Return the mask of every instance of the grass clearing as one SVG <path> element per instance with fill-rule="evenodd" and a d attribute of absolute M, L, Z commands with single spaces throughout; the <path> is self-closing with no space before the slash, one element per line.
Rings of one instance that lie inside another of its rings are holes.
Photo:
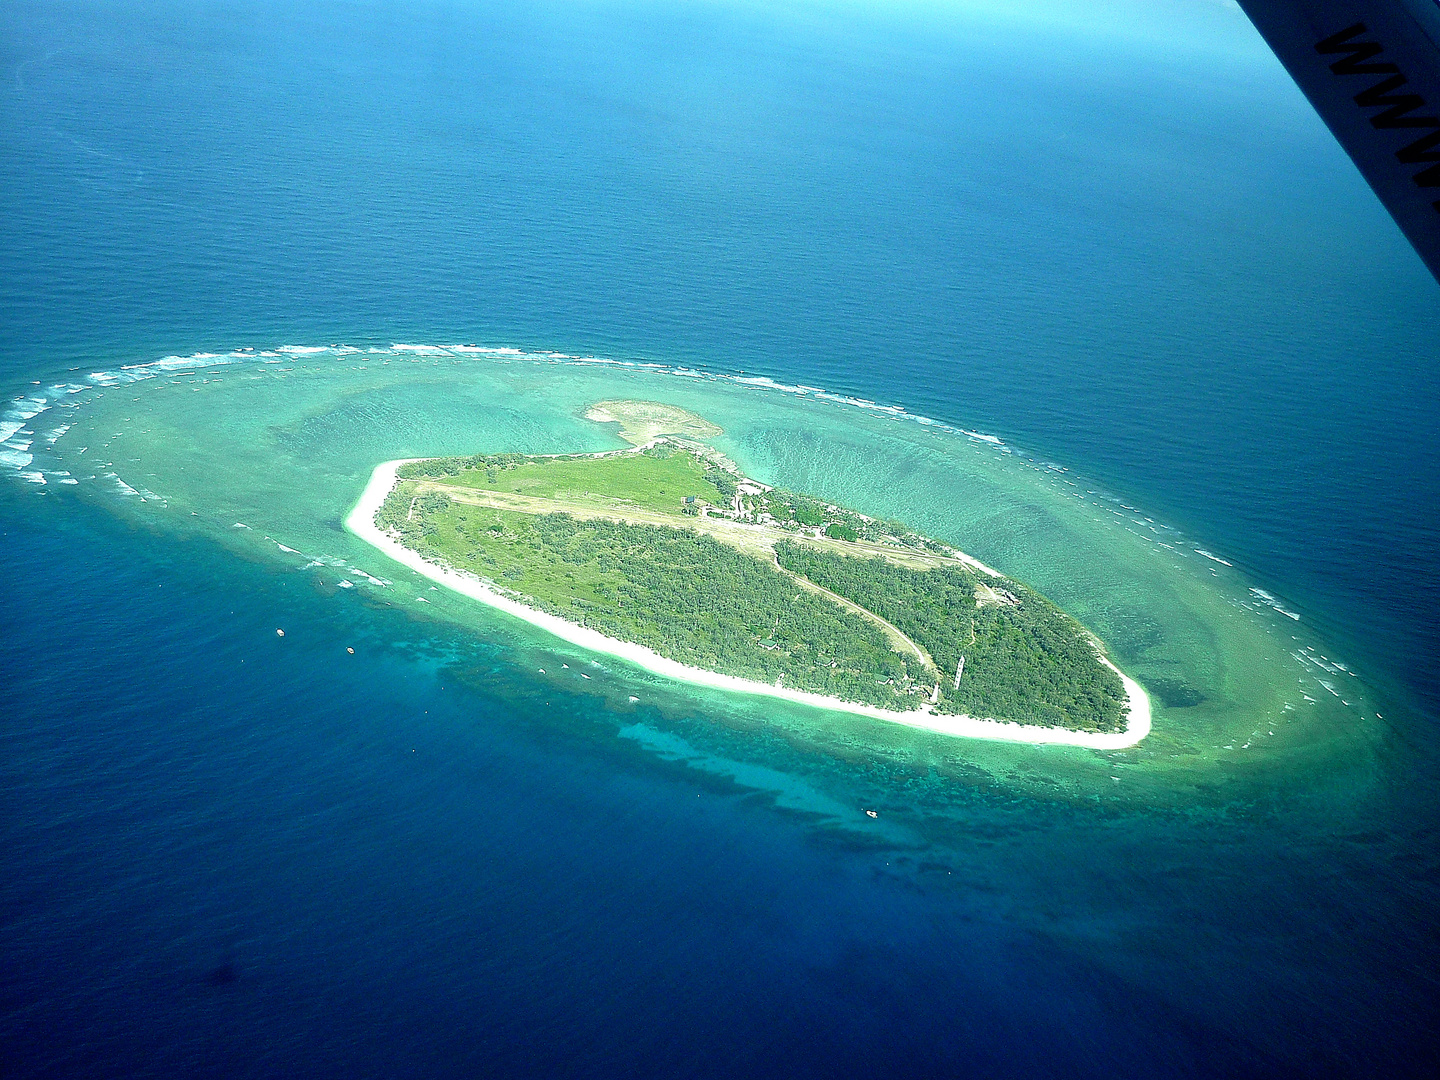
<path fill-rule="evenodd" d="M 648 509 L 677 513 L 684 497 L 692 496 L 711 504 L 720 501 L 715 487 L 705 480 L 703 465 L 693 455 L 674 453 L 663 456 L 640 452 L 596 457 L 576 457 L 536 459 L 512 465 L 466 468 L 444 481 L 448 484 L 550 499 L 582 499 L 588 495 L 620 500 Z"/>

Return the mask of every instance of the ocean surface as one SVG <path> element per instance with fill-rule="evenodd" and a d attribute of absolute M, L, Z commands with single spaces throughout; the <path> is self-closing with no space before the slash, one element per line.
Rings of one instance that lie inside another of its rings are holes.
<path fill-rule="evenodd" d="M 1204 0 L 1099 3 L 32 3 L 0 6 L 0 1076 L 11 1077 L 1430 1076 L 1438 1066 L 1440 686 L 1440 290 L 1237 8 Z M 584 407 L 615 396 L 680 404 L 723 427 L 716 444 L 754 476 L 906 521 L 1037 587 L 1085 622 L 1155 699 L 1155 733 L 1129 752 L 976 744 L 775 701 L 684 687 L 570 646 L 394 566 L 340 526 L 375 465 L 389 458 L 484 451 L 563 452 L 622 446 Z"/>

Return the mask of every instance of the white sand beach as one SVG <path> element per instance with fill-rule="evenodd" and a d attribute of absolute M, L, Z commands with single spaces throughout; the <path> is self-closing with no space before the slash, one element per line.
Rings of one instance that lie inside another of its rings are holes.
<path fill-rule="evenodd" d="M 395 483 L 398 468 L 414 459 L 401 459 L 377 465 L 361 497 L 345 521 L 347 529 L 395 561 L 448 588 L 507 613 L 581 647 L 624 660 L 655 674 L 697 685 L 744 693 L 780 698 L 820 708 L 849 713 L 957 737 L 1035 744 L 1060 744 L 1106 750 L 1123 749 L 1137 744 L 1151 731 L 1151 710 L 1148 694 L 1107 659 L 1101 660 L 1121 677 L 1129 699 L 1128 727 L 1120 733 L 1097 733 L 1011 723 L 959 715 L 940 715 L 921 710 L 896 712 L 808 692 L 793 690 L 684 665 L 637 644 L 622 641 L 530 607 L 504 594 L 475 576 L 432 564 L 379 529 L 373 518 Z"/>

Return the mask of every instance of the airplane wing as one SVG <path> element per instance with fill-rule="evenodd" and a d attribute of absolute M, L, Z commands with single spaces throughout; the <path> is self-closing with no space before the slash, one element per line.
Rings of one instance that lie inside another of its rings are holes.
<path fill-rule="evenodd" d="M 1237 0 L 1341 144 L 1434 275 L 1440 281 L 1440 0 Z"/>

